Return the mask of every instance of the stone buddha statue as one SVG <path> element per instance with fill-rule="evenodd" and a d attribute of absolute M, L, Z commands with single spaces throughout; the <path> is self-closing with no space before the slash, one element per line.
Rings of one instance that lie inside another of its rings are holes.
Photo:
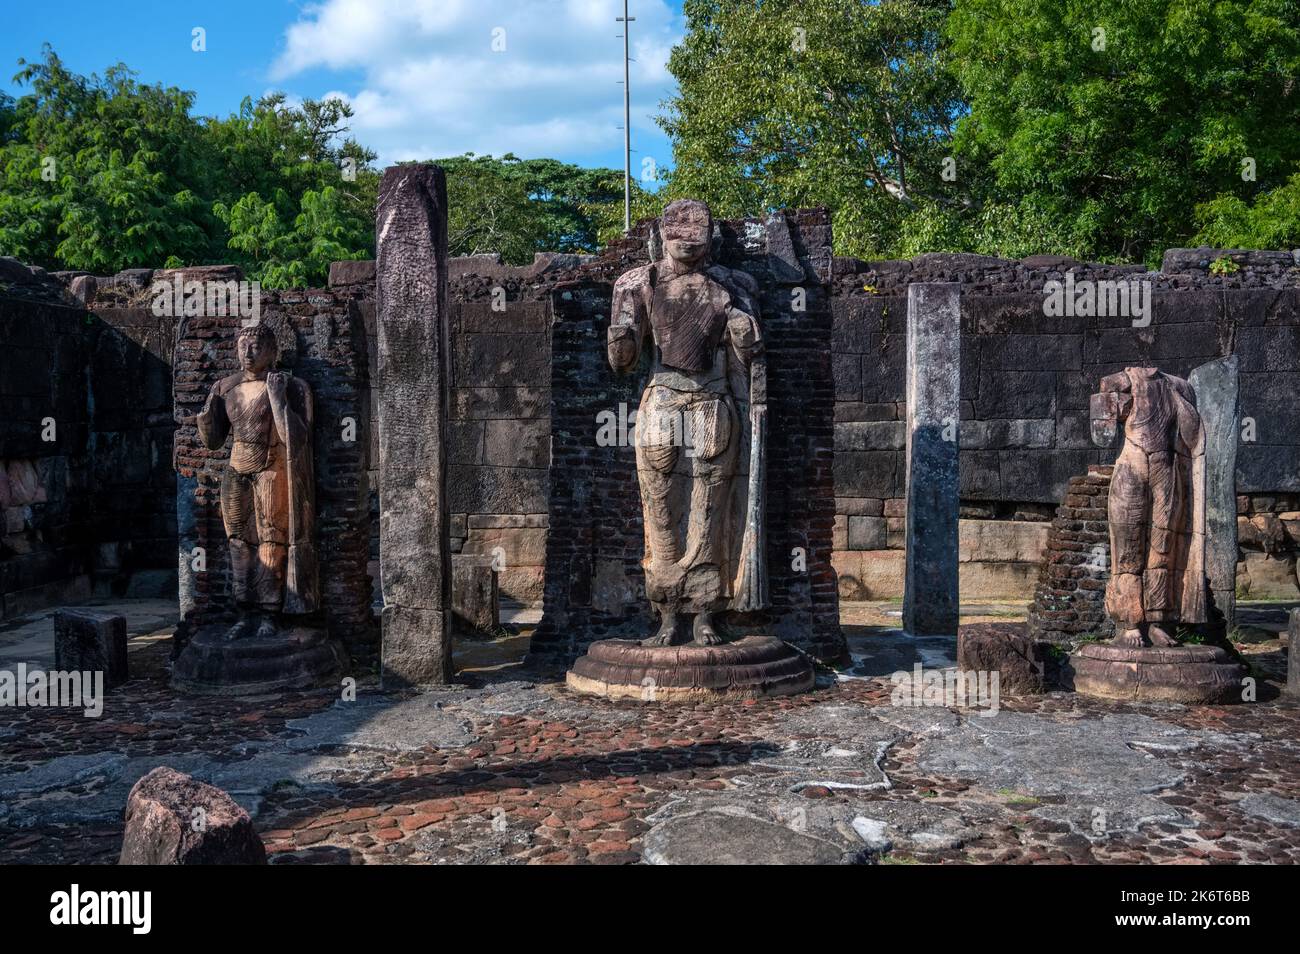
<path fill-rule="evenodd" d="M 284 624 L 283 617 L 314 613 L 319 603 L 317 564 L 314 542 L 315 518 L 312 438 L 313 394 L 307 383 L 287 372 L 272 370 L 278 358 L 277 340 L 271 327 L 258 323 L 239 330 L 235 348 L 241 370 L 216 382 L 195 422 L 202 441 L 211 451 L 221 449 L 229 436 L 233 438 L 229 460 L 222 477 L 220 497 L 222 519 L 229 544 L 232 591 L 240 617 L 225 638 L 273 637 Z"/>
<path fill-rule="evenodd" d="M 1180 645 L 1173 631 L 1180 624 L 1198 624 L 1206 622 L 1205 569 L 1205 440 L 1194 392 L 1188 381 L 1150 368 L 1130 368 L 1103 378 L 1091 406 L 1093 443 L 1109 446 L 1122 423 L 1125 441 L 1114 468 L 1109 491 L 1108 516 L 1111 545 L 1111 572 L 1104 603 L 1117 628 L 1114 645 L 1135 648 L 1147 646 L 1170 647 Z"/>
<path fill-rule="evenodd" d="M 621 275 L 615 286 L 607 347 L 608 363 L 619 373 L 637 369 L 643 350 L 651 350 L 650 373 L 640 400 L 635 431 L 637 473 L 644 517 L 646 594 L 661 621 L 657 633 L 642 642 L 646 646 L 669 646 L 684 641 L 684 617 L 688 615 L 694 644 L 708 646 L 727 641 L 717 615 L 725 610 L 752 611 L 767 606 L 763 501 L 766 410 L 765 370 L 757 284 L 749 274 L 711 263 L 713 225 L 710 210 L 702 201 L 678 200 L 668 206 L 661 219 L 662 258 Z"/>

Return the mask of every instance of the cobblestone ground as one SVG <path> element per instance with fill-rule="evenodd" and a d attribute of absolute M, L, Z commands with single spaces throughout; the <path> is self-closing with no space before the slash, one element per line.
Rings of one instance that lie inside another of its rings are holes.
<path fill-rule="evenodd" d="M 411 697 L 383 696 L 363 683 L 356 703 L 325 693 L 230 701 L 179 698 L 167 688 L 165 642 L 132 652 L 133 679 L 110 697 L 101 719 L 50 709 L 0 709 L 0 863 L 113 863 L 120 849 L 122 808 L 131 783 L 155 765 L 168 764 L 219 784 L 252 811 L 273 863 L 493 862 L 618 864 L 704 860 L 917 863 L 1287 863 L 1300 859 L 1300 705 L 1277 692 L 1281 643 L 1252 646 L 1260 681 L 1259 702 L 1220 707 L 1114 705 L 1063 693 L 1001 701 L 999 710 L 897 706 L 888 671 L 945 665 L 945 649 L 890 631 L 887 620 L 851 628 L 854 666 L 844 674 L 823 673 L 817 690 L 798 697 L 720 706 L 666 707 L 585 699 L 566 692 L 558 676 L 506 668 L 467 674 L 464 686 Z"/>

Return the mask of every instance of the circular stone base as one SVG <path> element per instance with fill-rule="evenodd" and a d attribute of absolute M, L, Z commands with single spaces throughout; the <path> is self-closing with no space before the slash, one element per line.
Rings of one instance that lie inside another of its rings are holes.
<path fill-rule="evenodd" d="M 1114 700 L 1179 702 L 1196 704 L 1240 701 L 1243 681 L 1247 673 L 1245 667 L 1233 661 L 1223 649 L 1208 645 L 1130 648 L 1111 644 L 1094 643 L 1084 645 L 1071 656 L 1075 691 L 1089 695 Z"/>
<path fill-rule="evenodd" d="M 567 686 L 576 691 L 610 698 L 657 702 L 729 701 L 798 693 L 812 688 L 816 678 L 809 660 L 777 638 L 751 635 L 719 646 L 682 645 L 667 647 L 644 647 L 635 641 L 611 639 L 594 642 L 567 674 Z"/>
<path fill-rule="evenodd" d="M 337 679 L 347 670 L 348 657 L 340 643 L 318 628 L 299 626 L 281 630 L 270 638 L 225 639 L 228 627 L 213 626 L 201 629 L 184 649 L 173 665 L 171 684 L 176 690 L 196 694 L 235 696 L 312 688 Z"/>

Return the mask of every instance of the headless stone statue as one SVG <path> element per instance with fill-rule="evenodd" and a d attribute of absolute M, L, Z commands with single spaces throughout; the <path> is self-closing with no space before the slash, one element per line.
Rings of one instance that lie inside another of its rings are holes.
<path fill-rule="evenodd" d="M 694 643 L 713 646 L 726 640 L 714 615 L 723 610 L 757 610 L 767 605 L 767 589 L 763 553 L 763 460 L 766 405 L 762 336 L 755 280 L 747 274 L 710 263 L 713 220 L 706 204 L 684 199 L 667 206 L 662 221 L 663 259 L 624 273 L 616 283 L 606 354 L 613 369 L 624 373 L 634 370 L 647 343 L 654 348 L 649 379 L 641 398 L 636 427 L 636 457 L 645 528 L 644 566 L 647 596 L 662 621 L 658 633 L 643 642 L 648 646 L 668 646 L 678 642 L 678 617 L 692 614 Z"/>
<path fill-rule="evenodd" d="M 1105 608 L 1116 624 L 1115 646 L 1179 646 L 1173 632 L 1178 624 L 1197 624 L 1206 622 L 1204 561 L 1205 541 L 1205 460 L 1204 437 L 1194 391 L 1186 380 L 1149 368 L 1130 368 L 1103 378 L 1091 406 L 1093 440 L 1102 447 L 1110 444 L 1122 422 L 1125 440 L 1114 469 L 1109 492 L 1108 515 L 1111 544 L 1111 575 L 1106 589 Z"/>
<path fill-rule="evenodd" d="M 318 608 L 317 566 L 313 538 L 315 524 L 312 434 L 313 400 L 310 386 L 286 372 L 271 370 L 279 356 L 274 332 L 260 324 L 241 329 L 235 344 L 241 371 L 221 379 L 212 389 L 202 412 L 194 419 L 206 447 L 218 451 L 233 436 L 231 451 L 221 484 L 221 512 L 230 550 L 232 589 L 240 619 L 227 633 L 227 639 L 273 636 L 283 624 L 283 617 L 310 614 Z"/>

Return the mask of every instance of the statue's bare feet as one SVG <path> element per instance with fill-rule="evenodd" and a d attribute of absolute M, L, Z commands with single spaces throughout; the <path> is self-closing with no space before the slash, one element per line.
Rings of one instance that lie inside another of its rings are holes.
<path fill-rule="evenodd" d="M 663 613 L 660 628 L 656 635 L 640 641 L 640 645 L 646 647 L 664 647 L 673 645 L 676 631 L 676 618 L 673 614 Z"/>
<path fill-rule="evenodd" d="M 711 615 L 707 613 L 698 613 L 695 618 L 693 626 L 694 643 L 705 646 L 721 645 L 725 640 L 714 626 Z"/>
<path fill-rule="evenodd" d="M 256 637 L 266 639 L 273 638 L 280 631 L 274 619 L 270 616 L 264 616 L 256 629 Z"/>
<path fill-rule="evenodd" d="M 1134 628 L 1126 631 L 1113 639 L 1112 644 L 1118 646 L 1133 648 L 1140 648 L 1145 645 L 1140 629 Z"/>
<path fill-rule="evenodd" d="M 1179 645 L 1178 641 L 1165 630 L 1162 626 L 1156 625 L 1150 625 L 1148 633 L 1148 637 L 1152 645 L 1158 647 L 1175 647 Z"/>
<path fill-rule="evenodd" d="M 228 629 L 225 634 L 226 641 L 234 641 L 246 638 L 252 635 L 255 629 L 257 621 L 255 617 L 244 616 Z"/>

